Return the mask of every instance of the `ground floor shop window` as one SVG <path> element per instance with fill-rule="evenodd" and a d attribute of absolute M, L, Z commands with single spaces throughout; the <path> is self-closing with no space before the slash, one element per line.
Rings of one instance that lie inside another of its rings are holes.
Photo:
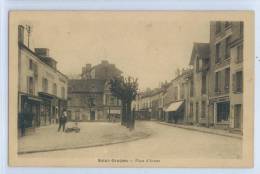
<path fill-rule="evenodd" d="M 230 102 L 219 102 L 221 103 L 217 103 L 217 122 L 222 122 L 227 121 L 229 120 L 230 110 Z"/>

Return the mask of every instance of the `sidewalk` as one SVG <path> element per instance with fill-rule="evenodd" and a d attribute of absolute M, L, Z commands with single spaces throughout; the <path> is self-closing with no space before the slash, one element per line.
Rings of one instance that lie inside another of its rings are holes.
<path fill-rule="evenodd" d="M 70 149 L 91 147 L 100 146 L 119 143 L 136 140 L 148 137 L 151 133 L 151 128 L 146 127 L 145 123 L 137 122 L 134 130 L 130 132 L 128 129 L 120 125 L 120 123 L 102 122 L 80 122 L 79 125 L 80 129 L 81 129 L 79 133 L 71 132 L 72 133 L 57 132 L 58 125 L 52 125 L 44 127 L 37 128 L 33 134 L 19 138 L 18 141 L 18 154 L 41 152 Z"/>
<path fill-rule="evenodd" d="M 158 122 L 158 123 L 170 126 L 186 129 L 196 131 L 212 134 L 214 134 L 218 135 L 231 137 L 235 138 L 242 139 L 243 136 L 240 134 L 231 133 L 227 130 L 224 130 L 212 128 L 202 127 L 190 125 L 186 125 L 170 123 L 162 122 Z"/>

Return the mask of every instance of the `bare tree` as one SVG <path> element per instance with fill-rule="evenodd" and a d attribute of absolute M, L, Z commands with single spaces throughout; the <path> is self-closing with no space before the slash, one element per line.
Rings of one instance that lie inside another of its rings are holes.
<path fill-rule="evenodd" d="M 121 124 L 131 129 L 135 126 L 134 125 L 135 120 L 133 115 L 131 112 L 131 106 L 132 102 L 135 98 L 137 96 L 138 86 L 138 80 L 139 79 L 128 76 L 130 77 L 123 78 L 125 77 L 115 78 L 110 80 L 110 88 L 112 95 L 113 95 L 122 101 L 122 113 Z"/>

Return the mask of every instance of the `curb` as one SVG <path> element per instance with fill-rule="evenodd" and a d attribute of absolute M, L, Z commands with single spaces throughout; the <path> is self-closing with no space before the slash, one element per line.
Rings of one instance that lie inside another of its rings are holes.
<path fill-rule="evenodd" d="M 157 123 L 169 126 L 180 128 L 192 131 L 196 131 L 205 133 L 218 135 L 223 136 L 234 138 L 238 139 L 242 139 L 243 137 L 239 135 L 233 134 L 229 133 L 231 134 L 228 134 L 216 132 L 209 131 L 205 130 L 201 130 L 189 127 L 180 126 L 175 124 L 166 123 L 162 122 L 157 122 Z"/>
<path fill-rule="evenodd" d="M 53 149 L 37 150 L 28 151 L 18 152 L 18 155 L 21 155 L 33 153 L 48 152 L 57 151 L 68 150 L 79 149 L 86 148 L 90 148 L 104 146 L 118 144 L 129 142 L 135 141 L 147 138 L 152 135 L 152 133 L 148 133 L 150 134 L 147 134 L 141 137 L 138 137 L 122 141 L 107 143 L 91 145 L 84 145 L 72 147 L 64 147 Z"/>

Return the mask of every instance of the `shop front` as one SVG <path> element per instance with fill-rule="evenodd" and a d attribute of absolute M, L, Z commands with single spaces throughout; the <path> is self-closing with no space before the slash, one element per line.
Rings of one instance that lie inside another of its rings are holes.
<path fill-rule="evenodd" d="M 18 133 L 20 136 L 25 134 L 29 129 L 31 130 L 38 126 L 38 121 L 40 117 L 40 104 L 42 100 L 39 98 L 35 96 L 30 95 L 21 93 L 19 93 L 18 104 L 19 104 L 18 119 Z"/>
<path fill-rule="evenodd" d="M 182 123 L 184 119 L 184 101 L 176 101 L 178 102 L 173 102 L 168 105 L 165 109 L 166 116 L 166 120 L 164 121 L 171 123 Z"/>

